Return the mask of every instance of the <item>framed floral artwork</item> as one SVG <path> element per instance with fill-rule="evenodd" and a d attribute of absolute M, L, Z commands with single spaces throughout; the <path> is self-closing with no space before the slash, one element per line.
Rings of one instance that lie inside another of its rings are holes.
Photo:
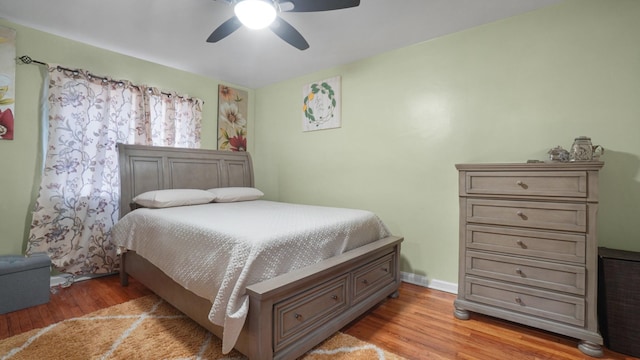
<path fill-rule="evenodd" d="M 248 101 L 248 95 L 247 91 L 232 88 L 225 85 L 218 85 L 218 92 L 219 99 L 218 104 L 218 150 L 235 151 L 247 151 L 247 123 Z"/>
<path fill-rule="evenodd" d="M 16 55 L 15 42 L 16 30 L 9 28 L 0 26 L 0 140 L 13 140 L 14 136 L 14 104 L 15 72 L 15 61 Z"/>
<path fill-rule="evenodd" d="M 324 129 L 337 128 L 341 127 L 341 79 L 339 75 L 331 78 L 308 84 L 303 87 L 303 103 L 302 109 L 303 113 L 302 120 L 303 131 L 311 131 Z"/>

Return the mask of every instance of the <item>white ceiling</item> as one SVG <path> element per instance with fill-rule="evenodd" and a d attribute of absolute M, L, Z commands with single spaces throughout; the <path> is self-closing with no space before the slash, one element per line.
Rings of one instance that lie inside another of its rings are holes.
<path fill-rule="evenodd" d="M 334 11 L 307 13 L 281 13 L 282 18 L 295 27 L 306 39 L 310 45 L 309 49 L 301 51 L 284 42 L 269 30 L 250 30 L 242 28 L 216 44 L 207 43 L 206 39 L 216 27 L 233 15 L 233 8 L 224 1 L 202 0 L 0 0 L 0 16 L 12 22 L 127 55 L 250 88 L 257 88 L 315 71 L 351 62 L 385 52 L 557 3 L 563 0 L 362 0 L 359 7 Z M 53 61 L 45 58 L 37 60 Z"/>

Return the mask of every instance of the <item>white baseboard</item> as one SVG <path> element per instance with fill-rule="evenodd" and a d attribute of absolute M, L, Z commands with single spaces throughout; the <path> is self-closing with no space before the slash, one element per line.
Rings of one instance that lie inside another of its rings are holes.
<path fill-rule="evenodd" d="M 434 279 L 430 283 L 429 289 L 430 288 L 455 294 L 459 293 L 458 292 L 458 284 L 456 283 L 452 283 Z"/>
<path fill-rule="evenodd" d="M 70 285 L 73 283 L 87 280 L 112 274 L 89 274 L 85 275 L 75 276 L 68 274 L 60 274 L 58 275 L 54 275 L 50 277 L 50 287 L 61 286 L 65 287 Z M 71 281 L 70 278 L 74 278 Z"/>
<path fill-rule="evenodd" d="M 458 284 L 454 283 L 447 282 L 439 280 L 430 280 L 424 276 L 406 272 L 401 272 L 401 280 L 405 282 L 429 288 L 431 289 L 443 291 L 455 294 L 457 294 L 458 288 Z"/>

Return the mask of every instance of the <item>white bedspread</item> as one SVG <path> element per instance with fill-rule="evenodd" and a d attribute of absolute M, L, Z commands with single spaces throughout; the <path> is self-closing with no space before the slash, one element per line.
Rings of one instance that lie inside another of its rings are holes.
<path fill-rule="evenodd" d="M 232 349 L 244 324 L 248 311 L 248 296 L 244 294 L 247 286 L 299 268 L 310 265 L 390 235 L 386 227 L 374 213 L 361 210 L 300 205 L 258 200 L 232 203 L 218 203 L 161 209 L 138 209 L 126 215 L 113 227 L 112 234 L 114 244 L 135 251 L 155 265 L 185 288 L 204 298 L 210 299 L 213 305 L 209 314 L 210 321 L 224 327 L 223 342 L 223 353 Z"/>

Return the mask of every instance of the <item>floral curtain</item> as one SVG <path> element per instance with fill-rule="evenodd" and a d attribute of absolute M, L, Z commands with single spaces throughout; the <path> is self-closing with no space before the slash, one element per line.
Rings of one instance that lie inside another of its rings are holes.
<path fill-rule="evenodd" d="M 144 89 L 149 96 L 145 96 L 146 119 L 149 119 L 149 126 L 147 144 L 159 146 L 192 147 L 200 147 L 201 114 L 201 105 L 195 107 L 193 102 L 188 100 L 173 93 L 162 93 L 157 89 L 148 87 Z"/>
<path fill-rule="evenodd" d="M 38 198 L 35 203 L 27 253 L 47 252 L 57 270 L 70 274 L 112 273 L 119 267 L 116 249 L 110 240 L 110 229 L 117 220 L 119 212 L 119 176 L 116 143 L 128 143 L 196 148 L 200 146 L 201 100 L 162 93 L 156 89 L 133 85 L 126 81 L 118 81 L 94 76 L 83 70 L 68 70 L 51 64 L 49 68 L 48 109 L 48 138 L 43 175 Z"/>

